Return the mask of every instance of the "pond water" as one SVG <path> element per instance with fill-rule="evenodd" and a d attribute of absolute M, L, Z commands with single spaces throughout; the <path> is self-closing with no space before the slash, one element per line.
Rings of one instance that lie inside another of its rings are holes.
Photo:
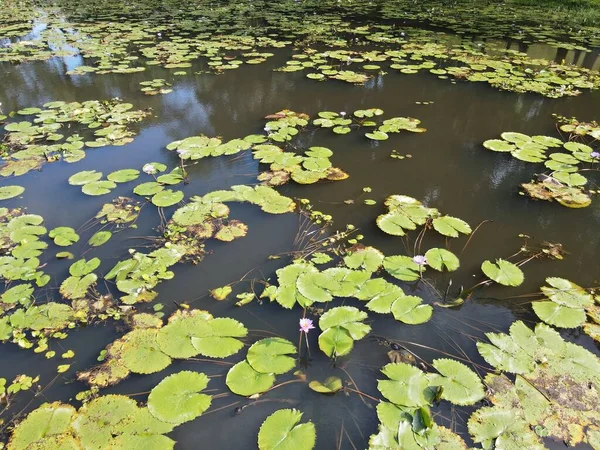
<path fill-rule="evenodd" d="M 540 321 L 530 306 L 547 277 L 561 277 L 587 287 L 596 286 L 600 212 L 596 199 L 586 208 L 570 209 L 553 202 L 535 201 L 519 193 L 521 183 L 527 183 L 545 168 L 483 148 L 482 143 L 507 131 L 561 138 L 554 114 L 586 121 L 597 119 L 600 92 L 585 90 L 576 97 L 548 98 L 536 93 L 501 91 L 485 83 L 441 79 L 426 70 L 412 75 L 388 69 L 357 85 L 334 80 L 320 82 L 307 78 L 305 72 L 277 72 L 297 51 L 287 48 L 266 50 L 275 54 L 262 63 L 220 73 L 196 73 L 208 69 L 205 59 L 193 60 L 190 68 L 168 69 L 154 64 L 142 72 L 70 75 L 66 72 L 91 61 L 79 55 L 18 63 L 0 62 L 2 111 L 6 113 L 55 101 L 78 102 L 119 98 L 153 114 L 132 125 L 135 140 L 125 145 L 86 149 L 85 158 L 72 164 L 60 161 L 22 175 L 0 178 L 0 186 L 19 185 L 26 189 L 20 197 L 1 201 L 2 208 L 21 208 L 43 217 L 47 230 L 66 225 L 75 229 L 82 239 L 66 249 L 51 244 L 40 259 L 51 282 L 36 291 L 36 302 L 62 301 L 58 289 L 69 273 L 69 266 L 80 257 L 101 259 L 97 291 L 119 295 L 113 283 L 101 279 L 118 261 L 130 258 L 128 248 L 147 253 L 154 242 L 145 238 L 161 235 L 161 215 L 151 202 L 144 205 L 134 228 L 124 227 L 102 246 L 90 249 L 86 242 L 101 226 L 89 223 L 104 204 L 119 196 L 133 197 L 133 186 L 152 178 L 121 184 L 104 196 L 87 196 L 66 180 L 80 171 L 97 170 L 105 174 L 125 168 L 141 169 L 148 162 L 164 163 L 171 169 L 183 164 L 177 153 L 166 148 L 171 142 L 201 135 L 229 140 L 263 132 L 267 115 L 287 109 L 315 117 L 322 111 L 347 112 L 370 108 L 382 108 L 385 117 L 415 117 L 427 132 L 392 134 L 384 141 L 365 139 L 363 128 L 341 135 L 310 125 L 293 141 L 292 151 L 319 145 L 332 150 L 331 163 L 350 175 L 345 180 L 302 185 L 292 181 L 276 189 L 288 198 L 309 199 L 313 208 L 333 217 L 326 236 L 353 225 L 364 238 L 360 242 L 390 255 L 415 255 L 417 230 L 406 239 L 384 233 L 375 222 L 387 210 L 383 203 L 388 196 L 401 193 L 469 223 L 475 232 L 459 239 L 444 238 L 432 229 L 425 233 L 420 253 L 434 247 L 446 248 L 460 257 L 460 270 L 448 274 L 427 270 L 427 282 L 396 282 L 405 292 L 433 305 L 447 289 L 450 297 L 484 280 L 480 267 L 483 260 L 507 259 L 526 243 L 535 249 L 545 242 L 560 243 L 566 252 L 563 260 L 536 259 L 521 266 L 526 278 L 518 288 L 494 284 L 478 290 L 459 307 L 434 307 L 431 319 L 420 326 L 401 323 L 390 314 L 369 313 L 370 334 L 355 343 L 352 352 L 334 362 L 318 348 L 319 328 L 308 333 L 310 356 L 302 352 L 296 370 L 302 370 L 309 381 L 338 376 L 367 395 L 380 398 L 377 386 L 381 367 L 390 362 L 390 342 L 400 343 L 428 364 L 435 358 L 453 357 L 466 363 L 484 378 L 490 367 L 478 352 L 475 343 L 485 339 L 485 332 L 506 332 L 517 319 L 531 327 Z M 245 348 L 226 360 L 176 360 L 164 370 L 147 375 L 133 374 L 100 394 L 128 394 L 145 403 L 148 391 L 170 374 L 187 369 L 210 375 L 210 395 L 223 393 L 201 417 L 178 426 L 168 436 L 177 441 L 176 448 L 254 448 L 260 426 L 269 415 L 282 408 L 298 408 L 317 428 L 317 448 L 366 448 L 379 423 L 372 399 L 347 391 L 330 396 L 314 392 L 292 372 L 277 376 L 277 384 L 294 380 L 252 401 L 231 392 L 224 381 L 231 364 L 244 360 L 248 346 L 260 338 L 276 335 L 297 344 L 302 308 L 285 309 L 276 303 L 255 300 L 241 307 L 235 306 L 235 294 L 263 289 L 252 279 L 278 281 L 274 271 L 291 263 L 292 252 L 300 250 L 297 238 L 316 228 L 301 213 L 267 214 L 252 204 L 233 203 L 229 216 L 248 225 L 247 235 L 232 242 L 206 241 L 206 255 L 198 264 L 178 263 L 171 267 L 175 277 L 157 284 L 155 301 L 135 304 L 137 311 L 154 313 L 153 304 L 163 304 L 165 319 L 183 305 L 239 320 L 249 330 Z M 67 372 L 56 375 L 59 356 L 51 359 L 7 341 L 0 346 L 1 377 L 11 380 L 19 374 L 40 375 L 40 385 L 49 387 L 34 397 L 27 391 L 13 401 L 5 422 L 22 409 L 27 413 L 44 402 L 60 401 L 80 406 L 74 395 L 88 388 L 75 374 L 95 366 L 101 350 L 130 330 L 122 321 L 109 318 L 68 330 L 66 339 L 50 339 L 48 346 L 59 354 L 71 349 L 76 353 Z M 183 192 L 185 200 L 236 185 L 255 185 L 267 166 L 258 162 L 248 150 L 234 155 L 186 161 L 186 182 L 172 187 Z M 509 40 L 497 40 L 499 46 L 528 51 L 531 57 L 575 63 L 596 71 L 600 66 L 597 47 L 588 52 L 559 50 L 548 44 L 517 45 Z M 475 406 L 459 407 L 443 401 L 432 409 L 436 423 L 451 428 L 470 443 L 466 423 Z M 598 354 L 598 344 L 579 328 L 559 330 L 563 338 Z M 172 93 L 149 96 L 140 91 L 140 82 L 161 78 L 172 84 Z M 232 283 L 234 293 L 221 303 L 210 296 L 208 291 Z M 338 297 L 324 308 L 345 305 L 365 310 L 363 301 Z M 55 259 L 55 253 L 67 249 L 76 259 Z M 546 438 L 546 448 L 561 448 L 564 444 Z M 163 208 L 167 221 L 179 206 Z M 309 309 L 307 317 L 319 320 Z"/>

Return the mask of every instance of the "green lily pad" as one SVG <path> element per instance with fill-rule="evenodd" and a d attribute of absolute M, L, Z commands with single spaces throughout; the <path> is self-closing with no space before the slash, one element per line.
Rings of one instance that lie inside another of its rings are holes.
<path fill-rule="evenodd" d="M 488 261 L 483 262 L 481 268 L 485 275 L 489 277 L 492 280 L 500 284 L 507 286 L 517 286 L 521 285 L 524 279 L 524 275 L 520 268 L 514 264 L 502 259 L 497 259 L 495 263 Z"/>
<path fill-rule="evenodd" d="M 394 277 L 403 281 L 414 281 L 420 279 L 421 273 L 426 270 L 424 266 L 420 266 L 414 262 L 412 258 L 402 255 L 395 256 L 389 256 L 384 259 L 383 264 L 385 270 Z"/>
<path fill-rule="evenodd" d="M 351 269 L 363 269 L 369 272 L 375 272 L 382 266 L 384 257 L 383 253 L 374 247 L 358 247 L 346 256 L 344 258 L 344 264 Z"/>
<path fill-rule="evenodd" d="M 211 406 L 211 396 L 199 393 L 208 386 L 209 379 L 205 374 L 189 371 L 182 371 L 164 378 L 158 385 L 153 388 L 148 397 L 148 409 L 153 416 L 161 421 L 179 425 L 180 424 L 194 419 L 198 417 Z"/>
<path fill-rule="evenodd" d="M 533 139 L 529 136 L 521 133 L 513 132 L 505 132 L 501 134 L 502 139 L 509 142 L 516 143 L 516 144 L 529 142 Z"/>
<path fill-rule="evenodd" d="M 433 221 L 433 225 L 434 229 L 444 236 L 453 237 L 455 238 L 459 236 L 459 232 L 460 233 L 467 235 L 472 232 L 471 228 L 468 223 L 458 218 L 450 216 L 444 216 L 440 217 L 436 217 Z"/>
<path fill-rule="evenodd" d="M 432 385 L 439 385 L 442 389 L 440 397 L 457 405 L 472 405 L 481 400 L 485 394 L 483 385 L 478 375 L 466 365 L 451 359 L 437 359 L 433 361 L 433 367 L 442 375 L 434 375 L 432 378 Z"/>
<path fill-rule="evenodd" d="M 140 174 L 140 171 L 133 169 L 123 169 L 111 173 L 107 175 L 107 179 L 116 183 L 123 183 L 127 182 L 132 181 L 138 178 Z"/>
<path fill-rule="evenodd" d="M 456 270 L 459 268 L 460 264 L 458 257 L 451 252 L 447 250 L 440 248 L 434 248 L 427 251 L 424 256 L 426 257 L 428 265 L 436 270 L 441 271 L 447 270 L 451 272 Z"/>
<path fill-rule="evenodd" d="M 516 150 L 516 146 L 513 144 L 504 140 L 492 139 L 493 140 L 488 140 L 483 143 L 483 146 L 489 150 L 500 152 L 511 152 Z"/>
<path fill-rule="evenodd" d="M 53 239 L 55 244 L 59 246 L 69 246 L 74 243 L 79 241 L 79 236 L 73 228 L 69 227 L 57 227 L 49 232 L 48 236 Z"/>
<path fill-rule="evenodd" d="M 275 382 L 275 375 L 268 373 L 262 373 L 255 371 L 247 361 L 241 361 L 232 367 L 227 374 L 226 383 L 230 390 L 236 394 L 243 396 L 250 396 L 255 394 L 264 392 L 271 388 Z"/>
<path fill-rule="evenodd" d="M 403 407 L 420 407 L 429 405 L 434 396 L 432 391 L 429 388 L 429 381 L 426 376 L 421 370 L 406 363 L 389 363 L 381 369 L 382 373 L 387 376 L 390 380 L 378 380 L 378 389 L 384 397 L 394 404 Z"/>
<path fill-rule="evenodd" d="M 101 180 L 99 181 L 94 181 L 88 182 L 82 186 L 82 192 L 87 195 L 94 196 L 98 196 L 107 194 L 111 192 L 116 186 L 114 182 L 106 180 Z"/>
<path fill-rule="evenodd" d="M 587 179 L 583 176 L 578 173 L 572 173 L 557 171 L 552 174 L 552 177 L 569 186 L 582 186 L 587 183 Z"/>
<path fill-rule="evenodd" d="M 353 348 L 354 344 L 354 340 L 346 329 L 342 327 L 332 327 L 327 329 L 318 336 L 319 347 L 325 354 L 331 358 L 335 358 L 339 356 L 343 356 L 349 353 Z"/>
<path fill-rule="evenodd" d="M 335 327 L 340 327 L 347 330 L 352 339 L 357 340 L 361 339 L 370 332 L 370 326 L 362 323 L 368 316 L 366 313 L 354 307 L 344 306 L 340 306 L 329 310 L 320 317 L 319 326 L 322 330 Z"/>
<path fill-rule="evenodd" d="M 424 323 L 428 321 L 431 317 L 434 309 L 429 305 L 422 304 L 422 299 L 416 296 L 403 296 L 396 299 L 391 306 L 391 311 L 395 319 L 401 322 L 413 325 Z"/>
<path fill-rule="evenodd" d="M 93 247 L 97 247 L 102 245 L 108 241 L 112 236 L 112 232 L 108 231 L 99 231 L 92 235 L 88 241 L 88 244 Z"/>
<path fill-rule="evenodd" d="M 5 200 L 13 198 L 18 196 L 22 194 L 25 190 L 25 188 L 21 186 L 14 185 L 10 185 L 8 186 L 4 186 L 0 187 L 0 200 Z"/>
<path fill-rule="evenodd" d="M 165 189 L 155 194 L 154 195 L 151 200 L 155 206 L 163 208 L 172 206 L 180 202 L 184 197 L 183 192 L 179 191 L 174 191 L 169 189 Z"/>
<path fill-rule="evenodd" d="M 586 321 L 586 314 L 584 308 L 574 308 L 558 304 L 552 301 L 537 301 L 532 303 L 532 307 L 537 316 L 546 323 L 552 325 L 563 328 L 576 328 L 583 325 Z"/>
<path fill-rule="evenodd" d="M 82 186 L 89 183 L 99 181 L 102 177 L 102 173 L 95 170 L 88 171 L 82 171 L 75 174 L 69 177 L 68 181 L 70 185 Z"/>
<path fill-rule="evenodd" d="M 281 338 L 265 338 L 253 344 L 249 349 L 247 355 L 247 361 L 255 371 L 262 373 L 284 374 L 291 370 L 296 364 L 295 358 L 287 355 L 296 355 L 296 346 L 289 341 Z"/>
<path fill-rule="evenodd" d="M 370 133 L 365 133 L 366 137 L 372 140 L 381 141 L 389 139 L 389 135 L 382 131 L 376 130 Z"/>
<path fill-rule="evenodd" d="M 44 446 L 45 440 L 54 436 L 58 436 L 68 431 L 72 419 L 76 412 L 74 407 L 57 402 L 53 403 L 46 403 L 31 412 L 15 429 L 8 444 L 8 448 L 15 450 L 24 450 L 28 448 L 52 448 Z M 68 449 L 70 447 L 59 447 Z M 37 447 L 38 443 L 42 447 Z"/>
<path fill-rule="evenodd" d="M 120 359 L 125 367 L 135 373 L 148 374 L 158 372 L 171 365 L 171 358 L 161 351 L 157 339 L 157 329 L 148 329 L 136 329 L 126 335 L 123 340 L 122 346 L 120 350 Z"/>
<path fill-rule="evenodd" d="M 314 424 L 310 422 L 299 424 L 303 413 L 294 409 L 283 409 L 277 411 L 268 417 L 261 426 L 258 435 L 258 446 L 259 450 L 311 450 L 315 447 L 316 439 L 316 432 Z"/>
<path fill-rule="evenodd" d="M 314 380 L 309 383 L 309 388 L 314 391 L 319 393 L 326 394 L 332 394 L 342 389 L 343 385 L 341 378 L 334 376 L 330 376 L 322 382 Z"/>
<path fill-rule="evenodd" d="M 232 287 L 228 285 L 227 286 L 216 288 L 210 291 L 212 297 L 216 300 L 221 301 L 226 299 L 232 291 Z"/>
<path fill-rule="evenodd" d="M 77 277 L 86 275 L 91 273 L 99 267 L 101 263 L 101 259 L 94 257 L 88 261 L 81 259 L 72 264 L 69 269 L 69 273 L 73 276 Z"/>
<path fill-rule="evenodd" d="M 152 196 L 156 194 L 165 189 L 163 185 L 157 182 L 154 181 L 142 183 L 135 187 L 133 191 L 135 194 L 143 196 Z"/>

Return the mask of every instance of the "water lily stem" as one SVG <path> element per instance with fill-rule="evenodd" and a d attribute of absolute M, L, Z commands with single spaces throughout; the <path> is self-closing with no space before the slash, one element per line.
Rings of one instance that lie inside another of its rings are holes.
<path fill-rule="evenodd" d="M 270 392 L 282 386 L 294 383 L 301 382 L 306 383 L 306 381 L 301 379 L 293 379 L 295 380 L 290 380 L 276 385 L 270 388 L 267 392 Z"/>
<path fill-rule="evenodd" d="M 209 359 L 201 358 L 187 358 L 188 361 L 201 362 L 206 362 L 223 365 L 229 365 L 233 366 L 234 364 L 235 363 L 224 361 L 217 361 Z"/>
<path fill-rule="evenodd" d="M 461 250 L 458 255 L 460 257 L 467 247 L 477 231 L 478 231 L 481 226 L 488 222 L 492 222 L 492 220 L 484 220 L 475 228 L 469 237 L 467 241 Z"/>
<path fill-rule="evenodd" d="M 356 390 L 360 391 L 359 387 L 358 386 L 348 371 L 341 367 L 339 367 L 346 375 L 349 379 L 352 384 L 356 389 Z M 365 400 L 361 397 L 361 399 L 363 402 L 363 403 L 367 404 Z"/>
<path fill-rule="evenodd" d="M 348 387 L 344 387 L 344 390 L 347 391 L 353 392 L 377 402 L 381 402 L 381 400 L 358 390 L 353 389 Z"/>
<path fill-rule="evenodd" d="M 205 416 L 212 413 L 217 412 L 221 410 L 229 408 L 238 404 L 242 402 L 241 401 L 237 401 L 237 402 L 232 403 L 224 406 L 207 412 L 202 415 Z"/>

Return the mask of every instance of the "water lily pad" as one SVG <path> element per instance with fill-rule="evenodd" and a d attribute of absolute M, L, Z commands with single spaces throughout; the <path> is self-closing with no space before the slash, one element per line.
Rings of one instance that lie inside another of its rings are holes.
<path fill-rule="evenodd" d="M 569 151 L 574 152 L 579 152 L 590 153 L 594 150 L 591 147 L 585 144 L 579 142 L 571 141 L 570 141 L 563 144 L 564 148 Z"/>
<path fill-rule="evenodd" d="M 374 247 L 360 247 L 355 249 L 344 258 L 344 264 L 351 269 L 363 269 L 369 272 L 376 272 L 382 265 L 384 257 L 383 253 Z"/>
<path fill-rule="evenodd" d="M 442 271 L 446 270 L 450 271 L 454 271 L 458 269 L 460 265 L 459 259 L 451 252 L 447 250 L 440 248 L 434 248 L 427 251 L 424 256 L 425 256 L 427 260 L 427 264 L 438 271 Z"/>
<path fill-rule="evenodd" d="M 442 375 L 434 375 L 432 378 L 432 385 L 439 385 L 442 389 L 440 397 L 457 405 L 472 405 L 481 400 L 485 394 L 483 385 L 478 375 L 465 365 L 457 361 L 450 359 L 437 359 L 433 361 L 433 367 Z"/>
<path fill-rule="evenodd" d="M 593 298 L 592 295 L 580 286 L 566 279 L 555 277 L 550 277 L 545 280 L 550 286 L 543 286 L 541 289 L 545 296 L 554 302 L 558 304 L 574 308 L 584 308 L 592 306 L 593 302 Z"/>
<path fill-rule="evenodd" d="M 326 394 L 332 394 L 342 389 L 343 385 L 341 378 L 334 376 L 330 376 L 322 382 L 314 380 L 309 383 L 309 388 L 314 391 L 319 393 Z"/>
<path fill-rule="evenodd" d="M 102 245 L 108 241 L 112 236 L 112 232 L 108 231 L 104 230 L 106 231 L 99 231 L 92 235 L 88 241 L 88 244 L 93 247 L 97 247 Z"/>
<path fill-rule="evenodd" d="M 21 186 L 14 185 L 10 185 L 8 186 L 4 186 L 0 187 L 0 200 L 5 200 L 13 198 L 18 196 L 22 194 L 25 190 L 25 188 Z"/>
<path fill-rule="evenodd" d="M 44 441 L 48 438 L 60 435 L 68 431 L 71 421 L 76 411 L 72 406 L 63 404 L 59 402 L 53 403 L 46 403 L 31 412 L 15 429 L 8 444 L 8 448 L 16 450 L 24 450 L 28 448 L 35 448 L 39 444 L 41 449 L 46 448 L 52 448 L 44 446 Z"/>
<path fill-rule="evenodd" d="M 75 174 L 69 177 L 68 181 L 70 185 L 82 186 L 89 183 L 97 181 L 101 179 L 103 174 L 95 170 L 88 171 L 82 171 Z"/>
<path fill-rule="evenodd" d="M 64 297 L 70 299 L 77 299 L 85 297 L 88 291 L 97 281 L 97 274 L 90 273 L 82 277 L 78 276 L 70 276 L 63 281 L 60 287 L 60 294 Z"/>
<path fill-rule="evenodd" d="M 587 179 L 579 173 L 572 173 L 557 171 L 552 174 L 552 177 L 569 186 L 582 186 L 587 183 Z"/>
<path fill-rule="evenodd" d="M 94 257 L 88 261 L 81 259 L 72 264 L 69 269 L 69 273 L 73 276 L 83 276 L 89 274 L 95 270 L 100 266 L 101 261 L 98 257 Z"/>
<path fill-rule="evenodd" d="M 381 141 L 389 139 L 389 135 L 382 131 L 376 130 L 370 133 L 365 133 L 366 137 L 372 140 Z"/>
<path fill-rule="evenodd" d="M 74 243 L 79 241 L 79 236 L 73 228 L 69 227 L 57 227 L 49 232 L 48 236 L 53 239 L 55 244 L 59 246 L 69 246 Z"/>
<path fill-rule="evenodd" d="M 221 301 L 226 299 L 228 295 L 232 293 L 232 287 L 228 285 L 227 286 L 216 288 L 210 291 L 212 297 L 216 300 Z"/>
<path fill-rule="evenodd" d="M 532 307 L 537 316 L 546 323 L 552 325 L 563 328 L 576 328 L 583 325 L 586 321 L 586 314 L 584 308 L 574 308 L 558 304 L 552 301 L 538 301 L 532 303 Z"/>
<path fill-rule="evenodd" d="M 436 231 L 445 236 L 454 237 L 454 238 L 458 237 L 460 233 L 467 235 L 472 232 L 471 228 L 468 223 L 458 218 L 450 216 L 444 216 L 440 217 L 436 217 L 433 221 L 433 226 Z"/>
<path fill-rule="evenodd" d="M 135 373 L 146 374 L 154 373 L 162 370 L 171 364 L 171 358 L 161 351 L 157 339 L 157 329 L 136 329 L 127 334 L 124 338 L 120 353 L 121 361 L 125 367 Z"/>
<path fill-rule="evenodd" d="M 133 169 L 123 169 L 111 173 L 107 175 L 107 179 L 116 183 L 123 183 L 127 182 L 132 181 L 138 178 L 140 174 L 140 171 Z"/>
<path fill-rule="evenodd" d="M 395 300 L 391 307 L 391 311 L 395 319 L 401 322 L 414 325 L 427 322 L 431 317 L 434 309 L 429 305 L 422 305 L 422 299 L 416 296 L 402 296 Z"/>
<path fill-rule="evenodd" d="M 318 326 L 323 330 L 334 327 L 340 327 L 346 329 L 353 340 L 360 340 L 370 332 L 370 326 L 362 323 L 368 316 L 368 314 L 354 307 L 345 306 L 341 306 L 330 309 L 322 315 Z"/>
<path fill-rule="evenodd" d="M 311 450 L 315 447 L 316 439 L 316 432 L 314 424 L 310 422 L 299 424 L 302 417 L 302 413 L 294 409 L 283 409 L 277 411 L 268 417 L 261 426 L 258 435 L 258 446 L 259 450 Z"/>
<path fill-rule="evenodd" d="M 107 180 L 102 180 L 98 181 L 85 182 L 87 183 L 82 186 L 82 192 L 87 195 L 94 196 L 98 196 L 107 194 L 111 192 L 116 186 L 114 182 Z"/>
<path fill-rule="evenodd" d="M 193 346 L 200 354 L 214 358 L 224 358 L 237 353 L 244 345 L 238 338 L 247 336 L 247 329 L 239 322 L 231 318 L 222 317 L 209 320 L 200 320 L 195 322 L 196 328 L 191 337 L 191 342 Z"/>
<path fill-rule="evenodd" d="M 513 144 L 504 140 L 492 139 L 493 140 L 488 140 L 483 143 L 484 147 L 490 150 L 498 152 L 511 152 L 516 150 L 516 146 Z"/>
<path fill-rule="evenodd" d="M 236 239 L 246 236 L 248 228 L 246 224 L 238 220 L 231 220 L 225 225 L 221 226 L 214 236 L 216 239 L 227 242 L 230 242 Z"/>
<path fill-rule="evenodd" d="M 407 230 L 415 230 L 418 225 L 423 225 L 431 217 L 437 217 L 439 214 L 436 209 L 423 206 L 421 202 L 411 197 L 400 195 L 392 195 L 386 199 L 385 204 L 390 210 L 387 214 L 380 215 L 377 219 L 377 224 L 380 229 L 389 234 L 396 236 L 404 236 Z"/>
<path fill-rule="evenodd" d="M 501 134 L 502 139 L 506 141 L 518 144 L 521 143 L 529 142 L 533 139 L 531 137 L 522 133 L 512 132 L 505 132 Z"/>
<path fill-rule="evenodd" d="M 133 191 L 135 194 L 143 196 L 152 196 L 165 189 L 163 185 L 157 182 L 151 181 L 153 182 L 148 182 L 142 183 L 135 187 Z"/>
<path fill-rule="evenodd" d="M 172 206 L 178 203 L 182 200 L 184 196 L 183 192 L 179 191 L 174 191 L 169 189 L 165 189 L 155 194 L 154 195 L 151 200 L 155 206 L 164 208 Z"/>
<path fill-rule="evenodd" d="M 318 336 L 319 347 L 325 354 L 331 358 L 335 358 L 339 356 L 343 356 L 349 353 L 353 348 L 354 344 L 354 340 L 346 329 L 342 327 L 332 327 L 327 329 Z"/>
<path fill-rule="evenodd" d="M 247 360 L 254 370 L 261 373 L 283 374 L 291 370 L 296 364 L 295 358 L 287 355 L 296 355 L 296 346 L 289 341 L 281 338 L 266 338 L 260 340 L 252 345 L 249 349 L 247 355 Z"/>
<path fill-rule="evenodd" d="M 272 387 L 275 381 L 275 377 L 273 374 L 256 372 L 247 361 L 241 361 L 232 367 L 227 374 L 226 383 L 230 390 L 234 393 L 243 396 L 250 396 L 254 394 L 265 392 Z"/>
<path fill-rule="evenodd" d="M 485 260 L 481 267 L 482 271 L 492 280 L 500 284 L 507 286 L 517 286 L 521 285 L 524 279 L 524 275 L 520 268 L 514 264 L 502 259 L 497 259 L 495 263 Z"/>
<path fill-rule="evenodd" d="M 189 371 L 182 371 L 164 378 L 158 385 L 153 388 L 148 397 L 148 408 L 151 414 L 161 421 L 176 424 L 180 424 L 194 419 L 199 416 L 210 407 L 211 401 L 211 396 L 199 393 L 208 386 L 209 379 L 205 374 Z"/>
<path fill-rule="evenodd" d="M 432 390 L 429 389 L 429 382 L 425 374 L 421 370 L 406 363 L 389 363 L 381 369 L 382 373 L 387 376 L 390 380 L 378 380 L 378 389 L 386 399 L 399 406 L 410 407 L 419 407 L 429 405 L 434 396 Z"/>
<path fill-rule="evenodd" d="M 420 279 L 421 273 L 426 270 L 424 266 L 420 266 L 414 262 L 412 258 L 402 255 L 395 256 L 389 256 L 384 259 L 383 264 L 385 270 L 394 277 L 403 281 L 414 281 Z"/>
<path fill-rule="evenodd" d="M 117 427 L 125 421 L 129 417 L 135 414 L 137 407 L 135 400 L 119 395 L 106 395 L 97 398 L 85 404 L 79 411 L 72 424 L 74 430 L 81 440 L 81 444 L 86 448 L 97 450 L 107 447 Z"/>
<path fill-rule="evenodd" d="M 34 288 L 29 284 L 22 284 L 20 285 L 14 286 L 6 290 L 0 297 L 0 302 L 4 304 L 2 308 L 6 308 L 11 305 L 21 304 L 26 306 L 30 303 L 31 295 L 33 294 Z"/>

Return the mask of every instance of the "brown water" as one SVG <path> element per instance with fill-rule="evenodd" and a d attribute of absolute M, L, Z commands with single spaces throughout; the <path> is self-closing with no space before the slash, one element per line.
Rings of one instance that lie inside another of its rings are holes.
<path fill-rule="evenodd" d="M 407 194 L 475 226 L 487 220 L 461 255 L 461 269 L 453 274 L 432 275 L 431 280 L 442 292 L 451 278 L 454 292 L 460 286 L 469 287 L 479 281 L 482 260 L 513 255 L 521 245 L 520 232 L 532 237 L 531 242 L 561 242 L 570 254 L 562 261 L 535 261 L 524 266 L 525 283 L 518 288 L 487 288 L 458 309 L 435 309 L 431 322 L 414 327 L 396 322 L 391 316 L 371 315 L 372 336 L 419 344 L 408 347 L 428 362 L 445 352 L 483 364 L 475 349 L 475 340 L 488 331 L 505 331 L 515 319 L 536 322 L 526 299 L 506 298 L 536 292 L 547 276 L 561 276 L 584 286 L 597 285 L 600 208 L 596 200 L 586 209 L 573 210 L 554 204 L 532 201 L 518 194 L 518 185 L 534 176 L 534 166 L 484 149 L 480 143 L 508 131 L 557 136 L 552 113 L 588 120 L 598 119 L 599 91 L 557 100 L 534 95 L 500 92 L 486 85 L 440 80 L 431 74 L 377 76 L 364 86 L 308 80 L 303 73 L 282 73 L 271 70 L 284 64 L 290 52 L 282 50 L 264 64 L 247 66 L 218 75 L 192 75 L 202 66 L 198 63 L 184 76 L 173 77 L 173 71 L 151 66 L 141 74 L 68 76 L 64 72 L 84 62 L 78 57 L 14 65 L 0 64 L 1 81 L 0 101 L 5 112 L 56 100 L 75 101 L 120 97 L 140 108 L 152 108 L 155 116 L 140 123 L 140 133 L 130 145 L 89 150 L 81 162 L 46 164 L 42 170 L 14 179 L 0 179 L 0 185 L 19 184 L 27 188 L 23 198 L 3 202 L 6 207 L 26 206 L 29 212 L 44 216 L 47 229 L 64 225 L 79 228 L 113 197 L 131 194 L 132 184 L 119 185 L 109 196 L 87 197 L 66 181 L 75 172 L 94 169 L 107 173 L 121 168 L 139 168 L 148 161 L 159 161 L 174 167 L 180 160 L 164 147 L 174 140 L 200 134 L 231 139 L 262 131 L 265 115 L 285 108 L 313 115 L 320 111 L 350 111 L 372 107 L 384 109 L 386 117 L 407 116 L 419 118 L 428 131 L 422 134 L 402 133 L 380 143 L 367 141 L 360 131 L 341 136 L 319 129 L 303 138 L 303 144 L 320 145 L 333 149 L 332 163 L 351 175 L 347 180 L 310 186 L 288 185 L 279 190 L 285 195 L 310 199 L 316 208 L 334 217 L 334 229 L 353 223 L 365 237 L 363 243 L 373 245 L 388 254 L 407 254 L 402 240 L 384 234 L 375 226 L 375 218 L 385 210 L 381 202 L 390 194 Z M 248 205 L 233 205 L 231 216 L 248 224 L 248 236 L 232 243 L 210 243 L 211 253 L 199 265 L 175 265 L 175 278 L 158 285 L 159 301 L 164 303 L 167 316 L 181 302 L 242 321 L 251 331 L 249 344 L 269 331 L 296 342 L 301 310 L 287 311 L 276 305 L 254 303 L 239 309 L 230 302 L 215 302 L 206 291 L 237 280 L 249 271 L 273 278 L 275 269 L 290 262 L 286 259 L 269 261 L 267 256 L 290 251 L 301 219 L 295 214 L 269 216 Z M 376 431 L 376 413 L 357 396 L 322 396 L 295 382 L 271 392 L 235 416 L 234 409 L 250 402 L 233 395 L 215 401 L 208 414 L 176 428 L 171 435 L 182 449 L 209 448 L 254 448 L 260 423 L 277 408 L 295 406 L 317 425 L 318 449 L 332 448 L 342 426 L 357 449 L 366 447 L 369 435 Z M 109 323 L 71 331 L 68 339 L 51 343 L 51 349 L 74 349 L 76 356 L 73 368 L 32 403 L 30 409 L 43 401 L 68 400 L 85 387 L 72 379 L 76 370 L 92 367 L 100 350 L 126 331 Z M 254 184 L 260 167 L 248 152 L 242 156 L 205 159 L 188 169 L 190 183 L 182 188 L 187 198 L 238 184 Z M 357 343 L 350 356 L 338 362 L 364 392 L 375 396 L 379 368 L 388 362 L 387 349 L 370 336 Z M 147 376 L 134 375 L 105 393 L 146 392 L 169 373 L 190 368 L 215 376 L 208 387 L 229 393 L 223 382 L 229 366 L 178 360 L 163 372 Z M 138 222 L 138 229 L 119 233 L 94 253 L 103 261 L 100 272 L 105 274 L 117 260 L 127 258 L 127 249 L 140 243 L 131 237 L 157 234 L 159 218 L 154 207 L 145 207 Z M 43 385 L 55 377 L 56 363 L 7 343 L 0 346 L 3 377 L 10 378 L 19 373 L 40 374 Z M 311 380 L 342 373 L 318 350 L 317 333 L 310 334 L 312 354 L 307 370 Z M 155 78 L 173 81 L 174 93 L 151 97 L 141 94 L 138 82 Z M 470 409 L 438 408 L 440 425 L 455 421 L 458 431 L 464 433 Z M 47 292 L 51 296 L 67 273 L 70 261 L 55 261 L 45 270 L 54 277 Z M 587 336 L 566 332 L 562 335 L 591 349 L 595 346 Z M 446 244 L 443 238 L 430 233 L 425 236 L 425 249 Z M 436 301 L 430 290 L 417 286 L 415 292 L 429 302 Z M 413 158 L 401 160 L 389 158 L 392 150 Z M 449 248 L 459 254 L 464 244 L 464 238 Z M 249 284 L 239 283 L 233 293 L 248 291 Z M 88 238 L 84 238 L 70 250 L 76 254 Z M 364 197 L 378 201 L 376 206 L 363 205 Z M 243 351 L 229 360 L 236 362 L 245 356 Z M 348 438 L 339 448 L 353 448 Z M 373 188 L 371 194 L 362 194 L 363 187 Z M 293 376 L 277 377 L 282 383 Z"/>

